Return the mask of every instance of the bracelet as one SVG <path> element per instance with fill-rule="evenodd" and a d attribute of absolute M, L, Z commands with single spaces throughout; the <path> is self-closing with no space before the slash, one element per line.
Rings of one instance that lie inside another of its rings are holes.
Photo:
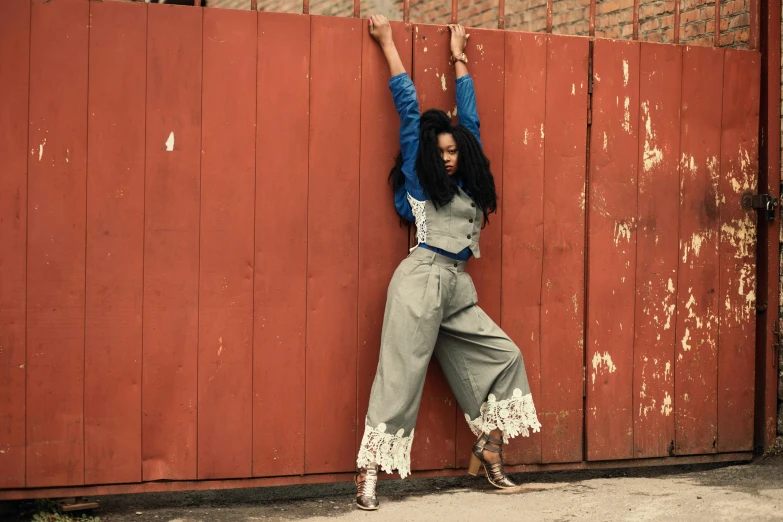
<path fill-rule="evenodd" d="M 453 55 L 451 60 L 455 63 L 459 61 L 464 63 L 467 64 L 468 60 L 466 55 L 464 52 L 459 55 Z"/>

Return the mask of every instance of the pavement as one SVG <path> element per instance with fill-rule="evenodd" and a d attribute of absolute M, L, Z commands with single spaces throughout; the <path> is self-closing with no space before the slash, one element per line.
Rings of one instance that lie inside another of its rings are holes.
<path fill-rule="evenodd" d="M 522 486 L 512 491 L 501 491 L 490 486 L 484 478 L 466 477 L 381 481 L 378 488 L 381 510 L 374 512 L 358 511 L 353 504 L 354 485 L 347 483 L 211 491 L 99 496 L 101 507 L 93 513 L 103 522 L 241 522 L 280 520 L 303 520 L 339 522 L 362 521 L 435 521 L 442 522 L 495 520 L 506 521 L 571 521 L 588 520 L 611 521 L 783 521 L 783 457 L 757 458 L 753 463 L 730 465 L 707 465 L 611 470 L 528 473 L 511 476 Z M 30 520 L 31 503 L 5 504 L 0 520 Z"/>

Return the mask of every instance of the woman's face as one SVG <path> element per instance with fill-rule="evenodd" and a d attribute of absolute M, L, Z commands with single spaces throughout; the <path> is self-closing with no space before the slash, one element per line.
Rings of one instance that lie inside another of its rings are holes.
<path fill-rule="evenodd" d="M 439 152 L 446 168 L 447 172 L 450 176 L 455 174 L 458 169 L 458 151 L 456 143 L 452 134 L 450 133 L 441 133 L 438 137 L 438 144 Z"/>

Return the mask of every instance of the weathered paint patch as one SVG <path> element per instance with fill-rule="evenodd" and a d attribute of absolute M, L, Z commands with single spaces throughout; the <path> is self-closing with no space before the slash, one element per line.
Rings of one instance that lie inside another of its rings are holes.
<path fill-rule="evenodd" d="M 643 158 L 643 168 L 644 172 L 648 172 L 661 163 L 663 159 L 663 153 L 657 146 L 657 138 L 655 133 L 652 128 L 652 125 L 648 102 L 642 102 L 643 117 L 645 126 L 645 138 Z"/>
<path fill-rule="evenodd" d="M 661 414 L 669 417 L 673 410 L 671 396 L 666 391 L 661 408 Z"/>
<path fill-rule="evenodd" d="M 605 367 L 608 373 L 614 373 L 617 369 L 615 365 L 612 360 L 611 356 L 608 352 L 604 352 L 603 357 L 599 352 L 595 352 L 593 356 L 592 362 L 593 370 L 591 377 L 592 377 L 592 384 L 595 384 L 596 375 L 601 367 Z"/>
<path fill-rule="evenodd" d="M 175 140 L 174 132 L 172 131 L 168 137 L 168 138 L 165 143 L 166 151 L 172 151 L 174 150 Z"/>
<path fill-rule="evenodd" d="M 627 133 L 631 133 L 630 120 L 630 99 L 627 95 L 624 100 L 624 105 L 623 128 Z"/>
<path fill-rule="evenodd" d="M 622 68 L 623 66 L 623 83 L 624 87 L 628 85 L 629 79 L 629 63 L 627 60 L 623 59 Z"/>
<path fill-rule="evenodd" d="M 625 239 L 626 241 L 630 242 L 631 236 L 631 231 L 633 223 L 630 224 L 625 222 L 616 222 L 614 226 L 615 245 L 619 246 L 621 239 Z"/>

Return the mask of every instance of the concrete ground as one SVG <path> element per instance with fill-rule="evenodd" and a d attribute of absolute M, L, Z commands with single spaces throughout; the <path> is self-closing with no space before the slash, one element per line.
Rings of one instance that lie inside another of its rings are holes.
<path fill-rule="evenodd" d="M 321 520 L 333 522 L 366 521 L 512 521 L 571 521 L 582 520 L 615 521 L 633 520 L 688 521 L 783 520 L 783 457 L 773 457 L 739 465 L 716 465 L 629 469 L 616 471 L 549 472 L 513 476 L 523 484 L 518 491 L 506 492 L 491 488 L 485 479 L 466 477 L 455 478 L 382 481 L 379 486 L 381 510 L 367 513 L 356 510 L 352 501 L 354 491 L 352 483 L 199 492 L 123 495 L 100 497 L 101 508 L 92 513 L 105 522 L 245 522 L 267 520 Z M 30 504 L 5 505 L 6 514 L 0 520 L 30 520 Z"/>

